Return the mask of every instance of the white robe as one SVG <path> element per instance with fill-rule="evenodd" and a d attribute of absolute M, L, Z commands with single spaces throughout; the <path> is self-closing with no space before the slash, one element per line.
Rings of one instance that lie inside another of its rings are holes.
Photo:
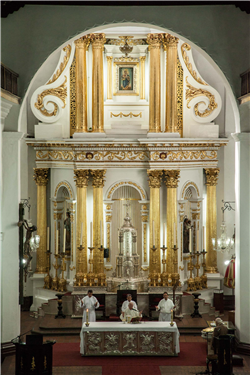
<path fill-rule="evenodd" d="M 120 318 L 121 320 L 125 319 L 127 322 L 127 316 L 130 316 L 131 318 L 132 320 L 132 318 L 141 316 L 140 312 L 137 310 L 133 310 L 135 309 L 130 310 L 129 307 L 124 311 L 124 318 L 122 314 L 121 313 Z"/>
<path fill-rule="evenodd" d="M 127 300 L 125 301 L 124 301 L 122 305 L 121 310 L 123 313 L 128 307 L 129 301 Z M 138 308 L 137 309 L 137 304 L 133 301 L 131 299 L 131 301 L 133 304 L 133 308 L 137 310 Z"/>
<path fill-rule="evenodd" d="M 159 318 L 158 320 L 161 321 L 171 321 L 171 311 L 174 307 L 174 303 L 170 299 L 164 300 L 166 299 L 163 299 L 159 302 L 158 307 L 158 311 L 160 311 Z"/>
<path fill-rule="evenodd" d="M 83 322 L 86 322 L 86 309 L 88 309 L 88 321 L 90 322 L 94 322 L 96 321 L 96 317 L 95 310 L 96 309 L 99 307 L 99 303 L 95 296 L 90 297 L 87 295 L 81 300 L 83 304 Z M 97 302 L 97 304 L 95 307 L 95 303 Z"/>

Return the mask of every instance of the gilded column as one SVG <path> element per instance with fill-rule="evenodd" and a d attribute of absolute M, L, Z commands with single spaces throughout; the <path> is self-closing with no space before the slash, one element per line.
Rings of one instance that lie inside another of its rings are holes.
<path fill-rule="evenodd" d="M 177 221 L 178 223 L 177 216 L 177 189 L 179 180 L 180 172 L 179 170 L 164 170 L 165 174 L 165 182 L 167 189 L 167 266 L 166 264 L 167 273 L 170 274 L 174 273 L 174 253 L 173 249 L 174 245 L 174 223 L 175 225 L 175 237 L 177 240 Z M 176 242 L 177 248 L 178 246 Z"/>
<path fill-rule="evenodd" d="M 220 169 L 218 168 L 212 168 L 210 169 L 205 169 L 207 190 L 207 196 L 206 219 L 206 249 L 207 253 L 206 258 L 206 272 L 210 273 L 214 273 L 218 272 L 217 267 L 217 254 L 215 250 L 213 250 L 212 238 L 217 238 L 217 210 L 216 191 L 216 187 Z"/>
<path fill-rule="evenodd" d="M 86 58 L 86 54 L 88 47 L 90 43 L 89 36 L 86 35 L 76 40 L 75 43 L 76 48 L 75 52 L 76 60 L 76 132 L 87 132 L 87 75 Z"/>
<path fill-rule="evenodd" d="M 76 235 L 76 274 L 81 273 L 87 273 L 88 269 L 87 262 L 87 196 L 88 178 L 89 178 L 88 174 L 88 170 L 78 169 L 74 170 L 75 177 L 74 177 L 77 189 L 77 206 Z M 81 241 L 81 229 L 83 223 L 82 240 L 82 245 L 83 249 L 82 252 L 82 256 L 80 256 L 78 247 L 79 248 Z"/>
<path fill-rule="evenodd" d="M 165 132 L 170 132 L 172 133 L 177 132 L 177 48 L 179 39 L 169 34 L 164 34 L 164 49 L 166 52 L 166 111 L 165 128 Z"/>
<path fill-rule="evenodd" d="M 112 61 L 113 57 L 112 56 L 108 56 L 106 57 L 107 59 L 107 99 L 111 99 L 113 98 L 112 95 Z"/>
<path fill-rule="evenodd" d="M 103 74 L 103 56 L 104 44 L 106 41 L 105 34 L 101 33 L 102 34 L 91 34 L 90 37 L 92 45 L 92 53 L 93 57 L 92 68 L 92 126 L 93 132 L 104 132 L 104 97 Z"/>
<path fill-rule="evenodd" d="M 149 267 L 149 271 L 150 275 L 155 272 L 159 274 L 161 273 L 160 248 L 160 196 L 161 178 L 164 173 L 160 170 L 146 170 L 149 177 L 150 195 L 150 252 Z M 154 244 L 157 250 L 153 252 L 152 248 Z"/>
<path fill-rule="evenodd" d="M 103 253 L 99 249 L 101 245 L 104 246 L 103 237 L 104 232 L 103 213 L 103 197 L 104 177 L 106 173 L 106 170 L 91 170 L 91 174 L 93 178 L 92 187 L 93 185 L 93 248 L 94 246 L 93 255 L 93 271 L 95 274 L 102 273 L 102 269 L 104 264 Z"/>
<path fill-rule="evenodd" d="M 161 132 L 161 68 L 160 59 L 161 49 L 161 45 L 163 38 L 163 34 L 148 34 L 147 39 L 147 43 L 149 44 L 150 58 L 150 74 L 149 97 L 149 132 Z"/>
<path fill-rule="evenodd" d="M 46 188 L 48 181 L 48 174 L 49 168 L 34 168 L 34 179 L 36 183 L 37 187 L 37 233 L 40 237 L 40 242 L 39 247 L 37 250 L 36 273 L 46 273 L 47 261 L 47 252 L 46 254 L 47 246 L 47 209 L 46 192 Z"/>
<path fill-rule="evenodd" d="M 145 64 L 146 56 L 140 56 L 140 60 L 141 64 L 140 69 L 140 99 L 145 99 Z"/>

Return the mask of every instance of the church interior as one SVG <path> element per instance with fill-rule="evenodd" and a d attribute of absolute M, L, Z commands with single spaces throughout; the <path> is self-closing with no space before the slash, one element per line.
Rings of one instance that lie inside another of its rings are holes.
<path fill-rule="evenodd" d="M 211 374 L 233 374 L 250 373 L 250 237 L 250 137 L 249 2 L 241 2 L 155 5 L 109 4 L 10 2 L 2 2 L 1 90 L 0 235 L 1 259 L 1 350 L 3 375 L 53 374 L 69 374 L 128 374 L 128 357 L 139 374 L 193 374 L 205 371 L 215 319 L 219 317 L 227 324 L 230 340 L 229 360 L 217 353 L 217 372 L 210 367 Z M 43 337 L 41 345 L 54 352 L 54 359 L 38 359 L 39 353 L 25 357 L 20 354 L 20 335 L 25 343 L 25 335 L 32 344 L 32 337 Z M 129 326 L 120 322 L 121 307 L 129 293 L 142 313 L 142 320 Z M 95 311 L 96 322 L 82 319 L 84 310 L 81 301 L 92 290 L 100 305 Z M 156 307 L 166 291 L 175 306 L 170 322 L 158 321 L 159 315 Z M 85 342 L 85 352 L 80 354 L 80 330 Z M 26 361 L 31 360 L 29 370 L 24 370 Z"/>

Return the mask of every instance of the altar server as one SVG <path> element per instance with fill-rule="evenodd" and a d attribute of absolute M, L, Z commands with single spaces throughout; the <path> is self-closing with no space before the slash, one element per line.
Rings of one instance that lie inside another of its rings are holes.
<path fill-rule="evenodd" d="M 133 302 L 129 302 L 127 309 L 120 315 L 120 319 L 123 320 L 123 319 L 127 320 L 127 317 L 129 316 L 132 318 L 130 319 L 137 317 L 141 317 L 141 315 L 142 311 L 139 311 L 133 307 Z"/>
<path fill-rule="evenodd" d="M 132 295 L 131 294 L 127 294 L 127 300 L 123 302 L 121 310 L 123 312 L 127 309 L 130 302 L 134 303 L 133 304 L 133 308 L 137 310 L 137 306 L 136 301 L 135 303 L 132 299 Z"/>
<path fill-rule="evenodd" d="M 172 311 L 175 307 L 173 302 L 168 297 L 168 293 L 164 291 L 163 298 L 156 307 L 157 310 L 160 311 L 159 318 L 158 320 L 161 321 L 171 321 L 171 309 Z"/>
<path fill-rule="evenodd" d="M 86 311 L 88 308 L 88 321 L 90 322 L 94 322 L 96 321 L 96 317 L 95 310 L 96 309 L 99 307 L 99 303 L 97 299 L 93 296 L 93 292 L 92 290 L 88 290 L 88 295 L 81 299 L 81 307 L 83 307 L 83 322 L 86 322 Z"/>

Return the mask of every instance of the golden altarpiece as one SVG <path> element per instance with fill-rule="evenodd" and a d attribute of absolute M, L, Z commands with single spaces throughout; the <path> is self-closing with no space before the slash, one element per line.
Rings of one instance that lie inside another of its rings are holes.
<path fill-rule="evenodd" d="M 74 314 L 79 314 L 78 297 L 91 287 L 95 293 L 104 293 L 110 304 L 114 303 L 117 289 L 136 289 L 146 307 L 147 293 L 159 293 L 176 288 L 179 303 L 183 290 L 204 290 L 209 286 L 210 278 L 218 275 L 216 253 L 213 249 L 212 238 L 216 236 L 217 218 L 216 189 L 219 173 L 217 153 L 220 147 L 227 145 L 227 139 L 219 138 L 219 126 L 214 123 L 220 112 L 223 103 L 219 93 L 205 81 L 197 70 L 190 45 L 173 35 L 166 33 L 150 33 L 142 36 L 95 33 L 78 37 L 62 48 L 57 67 L 51 77 L 32 93 L 29 105 L 38 122 L 35 126 L 35 138 L 26 143 L 36 151 L 34 177 L 37 188 L 37 227 L 41 240 L 36 259 L 36 268 L 33 278 L 34 286 L 52 291 L 71 291 L 75 299 Z M 184 224 L 185 218 L 190 221 L 189 241 L 187 246 Z M 46 246 L 48 232 L 50 237 L 48 250 Z M 123 246 L 126 241 L 127 251 Z"/>

